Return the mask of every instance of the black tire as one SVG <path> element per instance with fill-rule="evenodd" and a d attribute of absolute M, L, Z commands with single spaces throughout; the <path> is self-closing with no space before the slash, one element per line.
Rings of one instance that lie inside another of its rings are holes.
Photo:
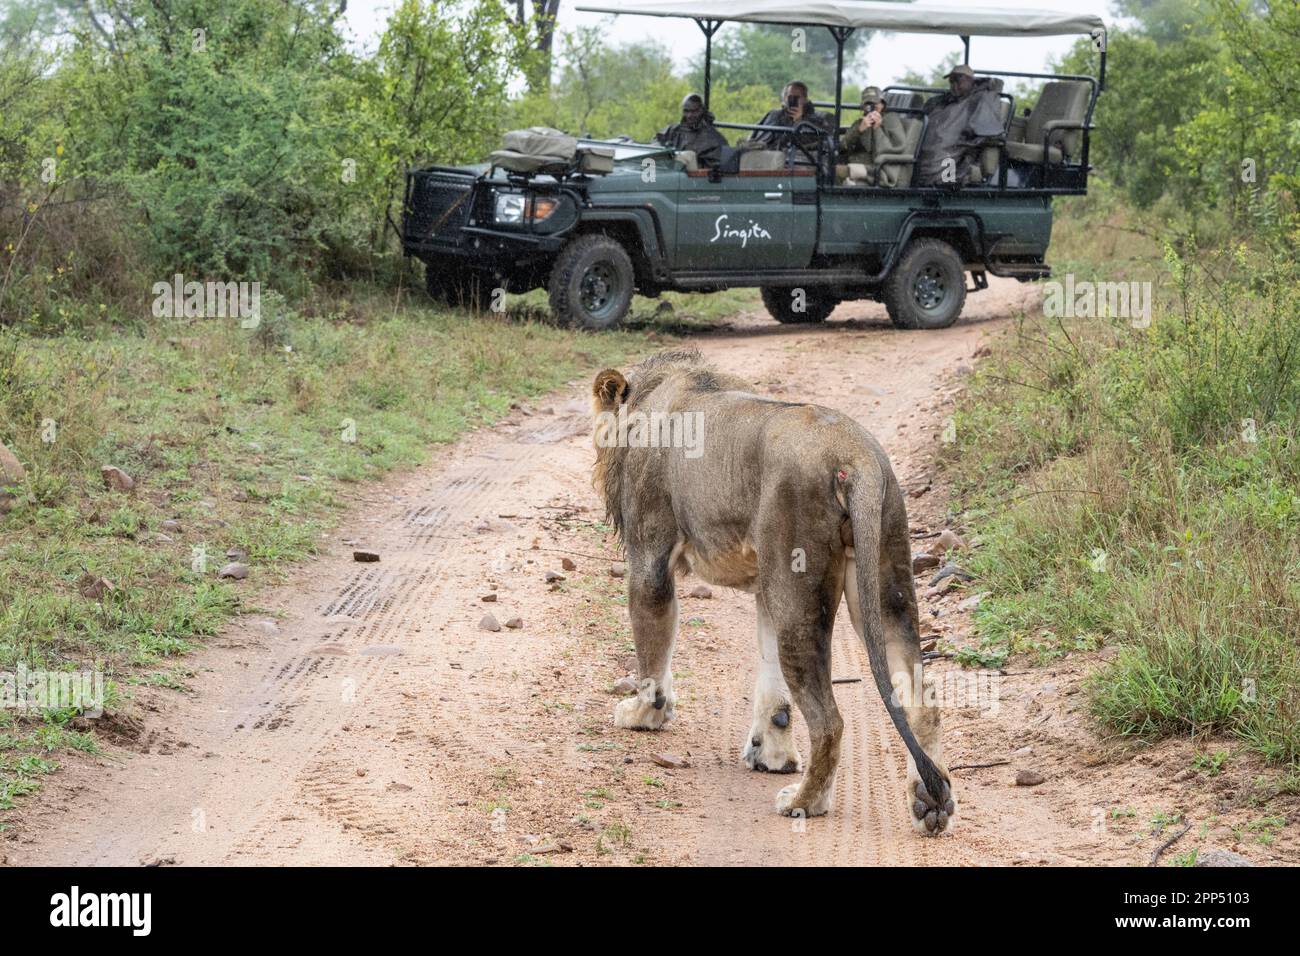
<path fill-rule="evenodd" d="M 889 317 L 896 328 L 906 330 L 947 328 L 955 322 L 963 309 L 966 293 L 964 262 L 952 245 L 940 240 L 924 238 L 911 243 L 884 283 L 883 297 Z"/>
<path fill-rule="evenodd" d="M 487 302 L 492 284 L 482 275 L 466 268 L 448 263 L 432 264 L 426 262 L 426 291 L 437 303 L 468 309 L 472 311 L 481 311 Z"/>
<path fill-rule="evenodd" d="M 635 285 L 635 275 L 631 259 L 619 243 L 605 235 L 594 234 L 579 237 L 567 244 L 556 259 L 548 285 L 549 300 L 554 318 L 559 323 L 594 331 L 610 329 L 622 320 L 630 307 Z"/>
<path fill-rule="evenodd" d="M 795 289 L 786 287 L 762 287 L 761 292 L 762 300 L 766 309 L 772 317 L 782 324 L 810 324 L 824 322 L 838 304 L 838 300 L 824 291 L 814 288 L 804 289 L 803 310 L 798 312 L 795 308 Z"/>

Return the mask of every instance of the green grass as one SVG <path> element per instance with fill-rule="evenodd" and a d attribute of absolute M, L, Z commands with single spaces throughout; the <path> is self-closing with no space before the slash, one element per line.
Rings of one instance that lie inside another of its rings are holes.
<path fill-rule="evenodd" d="M 967 564 L 989 596 L 975 612 L 982 642 L 958 658 L 968 665 L 998 665 L 1012 655 L 1043 661 L 1108 644 L 1119 644 L 1119 654 L 1093 674 L 1088 684 L 1092 711 L 1109 732 L 1136 737 L 1233 735 L 1276 764 L 1300 767 L 1300 286 L 1295 263 L 1237 247 L 1227 253 L 1180 256 L 1106 225 L 1116 214 L 1088 201 L 1060 221 L 1056 241 L 1077 278 L 1152 281 L 1158 293 L 1151 328 L 1136 330 L 1123 320 L 1025 318 L 980 369 L 955 418 L 956 441 L 948 449 L 949 465 L 979 547 Z"/>
<path fill-rule="evenodd" d="M 120 706 L 137 684 L 182 687 L 183 672 L 167 662 L 191 650 L 250 605 L 247 595 L 282 577 L 289 564 L 313 554 L 348 498 L 348 488 L 423 462 L 430 448 L 506 415 L 512 403 L 535 398 L 602 365 L 626 362 L 687 323 L 709 321 L 754 299 L 752 293 L 673 297 L 677 311 L 655 315 L 655 302 L 637 299 L 631 330 L 593 335 L 554 327 L 536 317 L 522 297 L 511 297 L 507 314 L 470 316 L 368 289 L 345 301 L 321 292 L 294 312 L 278 298 L 255 333 L 233 320 L 201 319 L 86 325 L 53 337 L 35 337 L 0 327 L 0 440 L 16 453 L 28 471 L 0 521 L 0 671 L 99 669 L 108 676 L 108 709 Z M 36 787 L 60 750 L 79 746 L 80 738 L 40 733 L 0 712 L 0 809 Z M 247 552 L 249 580 L 236 584 L 216 576 L 233 547 Z M 100 466 L 119 466 L 138 483 L 127 493 L 105 490 Z M 83 594 L 77 583 L 102 576 L 114 585 L 99 601 Z M 179 521 L 180 530 L 163 531 L 166 520 Z"/>

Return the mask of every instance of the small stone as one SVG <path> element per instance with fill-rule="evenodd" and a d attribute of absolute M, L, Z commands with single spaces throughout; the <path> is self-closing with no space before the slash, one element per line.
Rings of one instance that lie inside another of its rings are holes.
<path fill-rule="evenodd" d="M 481 596 L 480 601 L 487 603 L 493 603 L 498 601 L 498 595 L 494 592 Z"/>
<path fill-rule="evenodd" d="M 631 694 L 638 692 L 638 686 L 636 680 L 630 676 L 626 676 L 618 679 L 613 685 L 613 692 L 621 694 Z"/>
<path fill-rule="evenodd" d="M 1240 854 L 1220 848 L 1213 848 L 1198 854 L 1194 865 L 1198 867 L 1252 867 L 1256 865 Z"/>
<path fill-rule="evenodd" d="M 1178 783 L 1185 782 L 1191 780 L 1196 777 L 1196 772 L 1190 768 L 1186 768 L 1173 775 L 1172 781 Z"/>
<path fill-rule="evenodd" d="M 25 468 L 15 454 L 1 442 L 0 444 L 0 485 L 18 484 L 26 480 Z"/>
<path fill-rule="evenodd" d="M 563 570 L 572 572 L 576 570 L 577 566 L 575 562 L 569 558 L 567 557 L 562 559 L 562 566 Z"/>
<path fill-rule="evenodd" d="M 160 530 L 171 533 L 181 533 L 183 530 L 181 523 L 174 519 L 165 519 L 160 525 Z"/>
<path fill-rule="evenodd" d="M 982 601 L 985 595 L 981 594 L 977 594 L 965 599 L 958 603 L 957 609 L 961 611 L 967 611 L 975 609 Z"/>
<path fill-rule="evenodd" d="M 933 651 L 937 645 L 937 640 L 930 640 L 922 643 L 921 646 L 921 651 L 925 653 Z"/>
<path fill-rule="evenodd" d="M 512 629 L 518 629 L 522 628 L 524 623 L 521 617 L 516 616 L 508 619 L 505 623 L 505 627 Z"/>
<path fill-rule="evenodd" d="M 626 574 L 626 565 L 620 562 L 612 564 L 609 570 L 610 575 L 615 578 L 623 578 Z"/>
<path fill-rule="evenodd" d="M 488 612 L 480 621 L 479 626 L 481 629 L 492 632 L 499 632 L 502 628 L 495 616 Z"/>
<path fill-rule="evenodd" d="M 1046 779 L 1041 773 L 1031 770 L 1021 770 L 1016 773 L 1015 782 L 1016 786 L 1031 787 L 1042 784 Z"/>
<path fill-rule="evenodd" d="M 219 571 L 218 576 L 221 578 L 228 578 L 236 580 L 243 580 L 248 576 L 249 570 L 248 566 L 242 563 L 237 562 L 233 562 L 226 565 Z"/>
<path fill-rule="evenodd" d="M 87 573 L 78 580 L 78 589 L 82 596 L 94 600 L 101 600 L 105 594 L 116 589 L 110 580 Z"/>
<path fill-rule="evenodd" d="M 362 562 L 371 563 L 380 561 L 380 554 L 376 551 L 365 549 L 353 550 L 353 559 L 357 562 Z"/>
<path fill-rule="evenodd" d="M 247 552 L 241 548 L 232 548 L 226 551 L 226 557 L 232 561 L 244 561 L 247 557 Z"/>
<path fill-rule="evenodd" d="M 698 585 L 689 592 L 689 597 L 703 599 L 711 599 L 713 595 L 711 589 L 704 585 Z"/>
<path fill-rule="evenodd" d="M 121 469 L 114 466 L 101 466 L 101 476 L 106 487 L 110 490 L 125 492 L 132 490 L 135 485 L 135 481 Z"/>
<path fill-rule="evenodd" d="M 951 563 L 946 563 L 931 579 L 929 583 L 931 587 L 937 586 L 943 581 L 950 578 L 954 581 L 968 581 L 973 580 L 973 575 L 965 571 L 955 564 Z"/>
<path fill-rule="evenodd" d="M 350 653 L 346 646 L 338 642 L 331 642 L 312 647 L 306 653 L 319 656 L 348 656 Z"/>
<path fill-rule="evenodd" d="M 918 574 L 927 570 L 937 567 L 941 560 L 939 556 L 925 553 L 917 553 L 913 555 L 912 566 L 914 574 Z"/>
<path fill-rule="evenodd" d="M 963 550 L 967 548 L 966 542 L 957 534 L 949 529 L 944 529 L 930 549 L 930 554 L 941 555 L 953 550 Z"/>
<path fill-rule="evenodd" d="M 553 571 L 546 571 L 544 577 L 545 583 L 557 583 L 567 580 L 565 576 Z"/>
<path fill-rule="evenodd" d="M 1009 756 L 1012 760 L 1025 758 L 1033 755 L 1035 751 L 1033 747 L 1029 746 L 1025 746 L 1013 751 Z"/>
<path fill-rule="evenodd" d="M 658 766 L 671 769 L 680 769 L 689 767 L 691 763 L 686 759 L 672 754 L 664 753 L 651 753 L 648 758 Z"/>

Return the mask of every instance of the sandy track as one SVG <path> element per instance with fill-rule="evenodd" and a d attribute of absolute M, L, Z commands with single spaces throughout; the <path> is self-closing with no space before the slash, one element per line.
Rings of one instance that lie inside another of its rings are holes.
<path fill-rule="evenodd" d="M 1090 827 L 1089 795 L 1075 785 L 1052 794 L 1008 787 L 1005 775 L 955 773 L 961 810 L 956 833 L 934 841 L 912 835 L 903 802 L 903 751 L 868 681 L 836 686 L 847 730 L 832 815 L 800 825 L 772 813 L 772 797 L 790 778 L 749 772 L 740 761 L 755 667 L 753 598 L 718 588 L 711 599 L 682 598 L 683 628 L 677 656 L 678 721 L 664 733 L 640 734 L 612 728 L 610 683 L 634 665 L 620 583 L 607 574 L 616 554 L 591 487 L 586 379 L 439 454 L 431 465 L 365 491 L 316 560 L 258 601 L 280 621 L 272 634 L 251 614 L 195 656 L 191 694 L 147 692 L 140 699 L 146 731 L 105 758 L 72 762 L 2 846 L 10 864 L 352 864 L 524 862 L 753 864 L 990 863 L 1138 860 L 1142 846 Z M 924 334 L 895 332 L 878 306 L 846 305 L 822 328 L 779 327 L 764 316 L 742 315 L 697 343 L 718 365 L 752 379 L 761 391 L 833 405 L 864 421 L 891 454 L 904 488 L 925 484 L 946 404 L 979 343 L 1022 307 L 1030 290 L 998 281 L 952 330 Z M 945 717 L 948 763 L 974 760 L 1019 745 L 1037 694 L 1022 681 L 1000 722 L 961 711 Z M 842 613 L 835 626 L 834 673 L 850 679 L 868 674 L 865 656 Z M 938 488 L 908 502 L 914 527 L 942 528 L 944 498 Z M 523 627 L 492 632 L 478 626 L 484 613 L 523 618 Z M 555 588 L 542 579 L 568 555 L 578 566 Z M 690 758 L 689 768 L 667 770 L 650 761 L 653 752 Z M 381 551 L 378 565 L 351 561 L 353 542 Z M 1067 732 L 1038 744 L 1061 753 L 1077 745 L 1076 735 Z M 957 637 L 964 624 L 951 613 L 938 627 Z"/>

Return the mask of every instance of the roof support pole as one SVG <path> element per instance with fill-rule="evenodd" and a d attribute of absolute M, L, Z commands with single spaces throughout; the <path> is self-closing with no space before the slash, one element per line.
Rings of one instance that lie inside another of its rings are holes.
<path fill-rule="evenodd" d="M 695 21 L 705 35 L 706 41 L 706 53 L 704 75 L 704 99 L 705 111 L 709 110 L 711 91 L 711 60 L 712 38 L 724 21 L 708 20 L 696 18 Z"/>
<path fill-rule="evenodd" d="M 966 65 L 970 65 L 970 36 L 968 35 L 961 36 L 964 47 L 964 57 L 963 61 Z"/>
<path fill-rule="evenodd" d="M 837 44 L 837 56 L 835 106 L 835 123 L 837 132 L 841 122 L 843 78 L 844 45 L 848 38 L 854 31 L 854 27 L 827 27 Z"/>

